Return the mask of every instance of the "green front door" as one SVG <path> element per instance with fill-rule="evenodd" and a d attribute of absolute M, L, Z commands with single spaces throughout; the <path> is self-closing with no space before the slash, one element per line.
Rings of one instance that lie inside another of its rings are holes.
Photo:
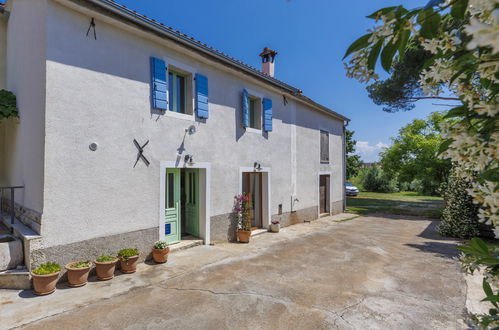
<path fill-rule="evenodd" d="M 199 173 L 199 169 L 185 169 L 185 190 L 186 194 L 185 215 L 186 219 L 185 220 L 186 232 L 194 236 L 199 237 Z"/>
<path fill-rule="evenodd" d="M 170 244 L 180 242 L 181 238 L 180 221 L 180 169 L 172 169 L 166 169 L 165 196 L 165 241 Z"/>

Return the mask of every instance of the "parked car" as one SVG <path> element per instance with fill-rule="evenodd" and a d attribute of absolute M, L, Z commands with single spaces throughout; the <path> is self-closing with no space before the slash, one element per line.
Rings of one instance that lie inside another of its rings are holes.
<path fill-rule="evenodd" d="M 352 184 L 348 182 L 346 182 L 345 187 L 345 191 L 347 196 L 357 196 L 359 192 L 359 189 L 355 186 Z"/>

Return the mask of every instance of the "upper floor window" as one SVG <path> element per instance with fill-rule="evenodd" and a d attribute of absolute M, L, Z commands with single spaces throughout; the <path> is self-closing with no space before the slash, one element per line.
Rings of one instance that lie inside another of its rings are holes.
<path fill-rule="evenodd" d="M 261 100 L 258 98 L 251 96 L 249 98 L 249 127 L 256 129 L 261 129 L 262 114 L 261 113 Z"/>
<path fill-rule="evenodd" d="M 169 70 L 168 75 L 169 106 L 169 110 L 174 112 L 183 113 L 188 113 L 187 108 L 187 76 L 183 74 L 179 73 L 175 71 Z"/>
<path fill-rule="evenodd" d="M 321 130 L 320 133 L 320 159 L 321 163 L 329 163 L 329 132 Z"/>

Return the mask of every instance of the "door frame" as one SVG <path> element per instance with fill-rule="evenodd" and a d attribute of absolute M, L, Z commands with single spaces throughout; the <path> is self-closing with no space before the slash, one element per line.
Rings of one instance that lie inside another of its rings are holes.
<path fill-rule="evenodd" d="M 270 225 L 271 221 L 271 167 L 263 167 L 259 170 L 257 170 L 253 167 L 239 167 L 239 194 L 241 194 L 243 186 L 242 181 L 244 172 L 251 172 L 262 173 L 262 220 L 262 228 L 268 229 Z"/>
<path fill-rule="evenodd" d="M 176 168 L 180 169 L 185 168 L 193 168 L 200 169 L 199 172 L 199 235 L 203 240 L 205 245 L 210 245 L 210 225 L 211 203 L 211 163 L 204 162 L 202 163 L 194 163 L 193 165 L 185 166 L 178 166 L 180 162 L 174 161 L 160 161 L 160 177 L 159 212 L 159 236 L 162 241 L 165 237 L 164 220 L 165 199 L 166 169 L 169 168 Z"/>
<path fill-rule="evenodd" d="M 321 171 L 318 173 L 317 180 L 317 198 L 318 204 L 317 206 L 318 218 L 323 214 L 327 214 L 331 215 L 331 199 L 332 193 L 331 195 L 332 185 L 331 183 L 332 179 L 332 173 L 329 171 Z M 321 213 L 320 210 L 320 176 L 322 176 L 323 175 L 328 175 L 329 177 L 329 183 L 328 200 L 328 204 L 329 212 L 325 213 Z"/>

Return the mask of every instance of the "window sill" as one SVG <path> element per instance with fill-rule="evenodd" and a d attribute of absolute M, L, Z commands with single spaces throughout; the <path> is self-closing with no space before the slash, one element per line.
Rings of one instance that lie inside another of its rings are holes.
<path fill-rule="evenodd" d="M 195 115 L 193 114 L 187 114 L 175 112 L 168 110 L 166 110 L 165 113 L 166 116 L 184 120 L 195 121 Z"/>
<path fill-rule="evenodd" d="M 252 127 L 247 127 L 245 128 L 246 132 L 260 134 L 262 133 L 262 129 L 250 128 Z"/>
<path fill-rule="evenodd" d="M 331 163 L 328 161 L 321 161 L 320 163 L 324 165 L 328 165 Z"/>

